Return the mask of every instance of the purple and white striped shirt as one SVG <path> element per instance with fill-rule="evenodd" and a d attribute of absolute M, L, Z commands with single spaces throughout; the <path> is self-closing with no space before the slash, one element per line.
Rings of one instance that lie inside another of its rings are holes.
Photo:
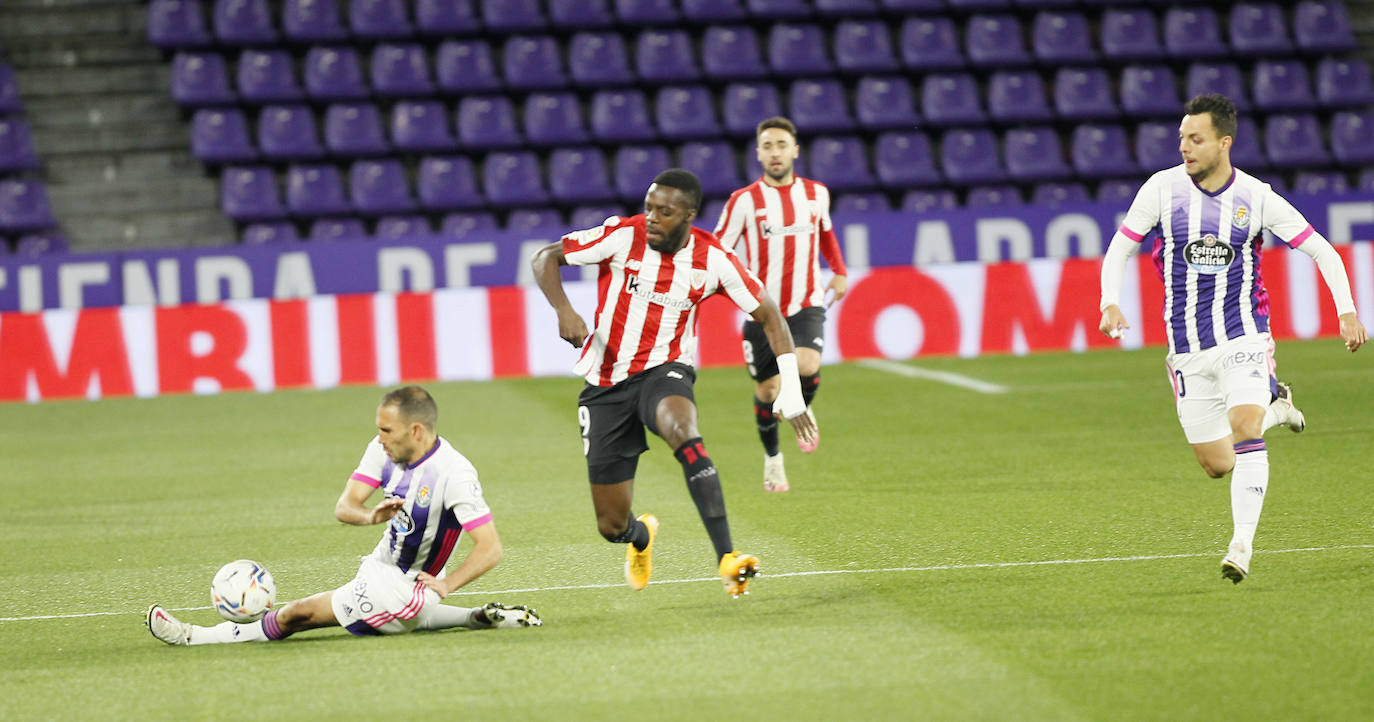
<path fill-rule="evenodd" d="M 1118 231 L 1138 244 L 1148 237 L 1154 237 L 1153 260 L 1164 284 L 1164 318 L 1171 349 L 1175 354 L 1204 350 L 1224 341 L 1269 330 L 1269 302 L 1260 271 L 1260 254 L 1264 230 L 1291 247 L 1299 248 L 1315 231 L 1301 214 L 1266 183 L 1235 168 L 1227 184 L 1214 193 L 1199 189 L 1181 165 L 1155 173 L 1139 190 Z"/>

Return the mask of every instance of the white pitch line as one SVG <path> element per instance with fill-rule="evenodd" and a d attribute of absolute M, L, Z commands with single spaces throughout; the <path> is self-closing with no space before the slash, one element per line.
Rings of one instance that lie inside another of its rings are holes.
<path fill-rule="evenodd" d="M 969 570 L 1121 562 L 1165 560 L 1214 556 L 1223 552 L 1212 552 L 1048 560 L 992 563 L 977 563 L 854 569 L 845 569 L 771 573 L 759 575 L 770 579 L 775 578 L 855 574 Z M 482 596 L 555 591 L 609 589 L 624 587 L 623 583 L 568 585 L 485 591 L 457 591 L 448 596 Z M 0 617 L 0 623 L 11 622 L 127 615 L 146 613 L 141 611 L 115 611 L 20 617 Z M 1256 550 L 1255 554 L 1275 554 L 1374 549 L 1374 544 L 1265 550 Z M 651 584 L 682 584 L 720 581 L 719 577 L 657 580 Z M 212 609 L 208 606 L 195 607 L 169 608 L 169 611 L 195 611 Z"/>
<path fill-rule="evenodd" d="M 869 359 L 857 362 L 859 365 L 912 378 L 931 380 L 987 394 L 997 394 L 1009 392 L 1008 387 L 951 372 L 937 371 L 922 368 L 885 360 Z"/>

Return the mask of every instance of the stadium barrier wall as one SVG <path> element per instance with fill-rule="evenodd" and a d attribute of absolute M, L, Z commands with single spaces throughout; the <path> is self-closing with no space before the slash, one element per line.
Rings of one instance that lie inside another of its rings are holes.
<path fill-rule="evenodd" d="M 384 385 L 415 381 L 568 375 L 578 353 L 558 337 L 556 317 L 536 287 L 449 288 L 432 292 L 318 295 L 302 299 L 245 299 L 202 304 L 136 305 L 0 313 L 0 401 L 30 401 L 293 388 L 329 388 L 343 384 Z M 825 362 L 877 357 L 892 359 L 1108 348 L 1119 344 L 1097 333 L 1100 260 L 1071 259 L 989 264 L 975 262 L 856 270 L 851 276 L 849 294 L 828 312 Z M 1338 335 L 1335 307 L 1310 258 L 1293 250 L 1265 252 L 1261 267 L 1273 312 L 1271 326 L 1276 339 Z M 1123 289 L 1122 305 L 1132 326 L 1120 344 L 1128 349 L 1165 344 L 1161 287 L 1150 257 L 1136 256 Z M 701 366 L 743 364 L 738 332 L 742 314 L 722 296 L 702 304 L 697 359 Z M 1374 243 L 1340 246 L 1362 318 L 1374 319 Z M 593 282 L 569 282 L 568 296 L 590 326 L 597 288 Z"/>

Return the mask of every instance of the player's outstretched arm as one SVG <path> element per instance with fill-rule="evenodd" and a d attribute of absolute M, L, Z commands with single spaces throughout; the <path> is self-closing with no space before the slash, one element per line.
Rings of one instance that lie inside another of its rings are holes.
<path fill-rule="evenodd" d="M 386 498 L 373 508 L 366 507 L 365 503 L 376 489 L 369 485 L 350 478 L 345 489 L 336 503 L 335 514 L 338 520 L 348 524 L 362 526 L 377 524 L 389 521 L 404 504 L 404 499 L 400 497 Z"/>
<path fill-rule="evenodd" d="M 780 390 L 774 406 L 775 413 L 780 413 L 792 426 L 798 438 L 808 442 L 815 438 L 816 428 L 811 416 L 806 413 L 806 405 L 802 395 L 793 339 L 774 301 L 765 292 L 759 306 L 749 315 L 762 325 L 771 348 L 775 353 L 779 372 Z"/>
<path fill-rule="evenodd" d="M 474 545 L 460 565 L 441 578 L 437 578 L 425 572 L 418 573 L 417 579 L 443 598 L 479 577 L 497 565 L 503 557 L 503 548 L 493 521 L 480 526 L 465 530 L 464 534 L 474 541 Z"/>
<path fill-rule="evenodd" d="M 1345 342 L 1346 348 L 1353 353 L 1368 341 L 1367 331 L 1354 312 L 1348 312 L 1340 316 L 1340 333 Z"/>
<path fill-rule="evenodd" d="M 544 247 L 534 254 L 531 263 L 533 274 L 537 284 L 558 315 L 559 336 L 575 347 L 580 348 L 588 336 L 586 324 L 573 308 L 563 288 L 559 268 L 568 264 L 563 252 L 562 243 L 555 242 Z"/>

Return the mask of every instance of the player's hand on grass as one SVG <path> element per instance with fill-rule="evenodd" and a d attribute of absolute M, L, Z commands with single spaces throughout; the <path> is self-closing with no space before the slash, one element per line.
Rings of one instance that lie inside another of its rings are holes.
<path fill-rule="evenodd" d="M 446 597 L 449 593 L 449 591 L 444 583 L 439 579 L 428 573 L 422 571 L 417 576 L 417 580 L 436 593 L 441 599 Z"/>
<path fill-rule="evenodd" d="M 1099 330 L 1105 335 L 1117 339 L 1121 338 L 1125 331 L 1129 326 L 1124 315 L 1118 306 L 1113 304 L 1104 309 L 1099 326 Z"/>
<path fill-rule="evenodd" d="M 405 501 L 403 497 L 389 497 L 378 504 L 371 511 L 369 524 L 379 524 L 390 520 L 401 508 Z"/>
<path fill-rule="evenodd" d="M 576 348 L 581 348 L 588 335 L 587 328 L 582 318 L 574 312 L 559 313 L 559 336 Z"/>
<path fill-rule="evenodd" d="M 1356 352 L 1368 339 L 1366 330 L 1354 311 L 1340 316 L 1340 332 L 1346 347 L 1351 352 Z"/>

